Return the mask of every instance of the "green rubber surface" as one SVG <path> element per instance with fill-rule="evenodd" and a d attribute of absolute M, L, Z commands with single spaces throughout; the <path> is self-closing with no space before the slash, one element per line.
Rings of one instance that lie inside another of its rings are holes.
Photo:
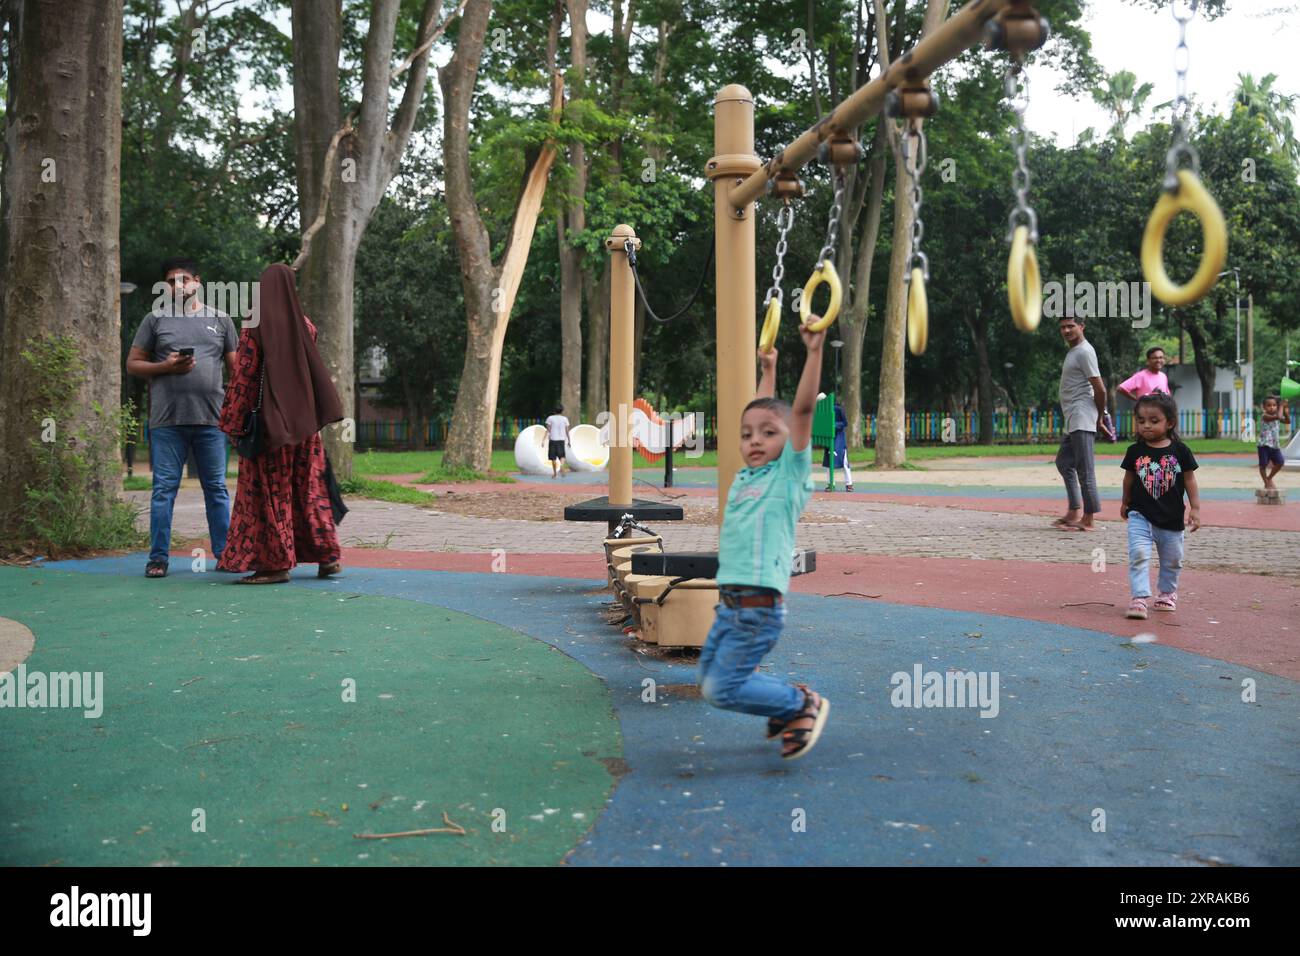
<path fill-rule="evenodd" d="M 572 658 L 517 631 L 457 612 L 399 599 L 279 586 L 237 587 L 226 574 L 187 574 L 175 563 L 166 582 L 102 575 L 0 567 L 0 614 L 23 623 L 36 634 L 27 672 L 103 672 L 103 716 L 88 720 L 80 709 L 0 707 L 0 865 L 546 865 L 558 863 L 591 827 L 612 790 L 623 744 L 605 684 Z M 358 840 L 353 835 L 442 827 L 442 811 L 468 833 Z M 205 811 L 206 832 L 193 832 L 195 808 Z M 344 702 L 344 680 L 355 680 L 355 702 Z"/>

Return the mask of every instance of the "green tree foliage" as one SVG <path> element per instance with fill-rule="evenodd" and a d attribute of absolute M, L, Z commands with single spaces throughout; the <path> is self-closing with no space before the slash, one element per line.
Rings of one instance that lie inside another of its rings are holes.
<path fill-rule="evenodd" d="M 582 141 L 589 161 L 586 230 L 577 237 L 587 274 L 598 278 L 608 258 L 601 241 L 618 222 L 630 222 L 644 241 L 638 268 L 653 309 L 672 312 L 695 291 L 712 244 L 713 192 L 703 170 L 713 151 L 712 100 L 722 85 L 741 82 L 756 96 L 756 152 L 766 159 L 848 94 L 854 55 L 863 71 L 874 53 L 869 3 L 856 49 L 858 7 L 850 0 L 775 5 L 752 0 L 644 0 L 636 3 L 627 61 L 608 28 L 613 1 L 592 3 L 587 85 L 570 89 L 562 122 L 550 121 L 546 59 L 553 0 L 507 0 L 495 4 L 471 115 L 471 160 L 479 205 L 498 255 L 507 236 L 524 172 L 548 138 L 562 146 L 506 339 L 498 409 L 501 416 L 544 415 L 559 399 L 560 332 L 554 211 L 574 177 L 564 146 Z M 244 279 L 296 250 L 296 187 L 287 117 L 275 111 L 273 93 L 288 81 L 289 49 L 272 0 L 242 0 L 209 15 L 206 56 L 185 62 L 174 98 L 183 17 L 157 0 L 127 0 L 123 196 L 124 276 L 146 285 L 164 255 L 190 253 L 212 277 Z M 1011 121 L 1001 88 L 1004 58 L 976 48 L 935 77 L 944 108 L 928 125 L 930 163 L 925 175 L 924 244 L 932 265 L 930 348 L 907 364 L 907 406 L 948 411 L 1054 405 L 1063 346 L 1050 317 L 1032 336 L 1015 331 L 1006 310 L 1006 217 L 1011 208 Z M 1100 96 L 1120 134 L 1061 147 L 1034 138 L 1028 156 L 1041 236 L 1038 253 L 1045 281 L 1139 282 L 1141 232 L 1159 191 L 1170 134 L 1166 113 L 1151 121 L 1148 86 L 1123 69 L 1108 77 L 1093 60 L 1082 0 L 1042 0 L 1055 37 L 1034 59 L 1058 67 L 1067 92 Z M 442 200 L 435 97 L 428 96 L 408 157 L 363 242 L 357 266 L 357 353 L 379 344 L 390 358 L 383 399 L 419 417 L 449 414 L 465 337 L 459 280 Z M 1221 204 L 1231 230 L 1229 260 L 1255 301 L 1259 389 L 1271 388 L 1273 354 L 1300 322 L 1300 209 L 1290 96 L 1274 78 L 1243 75 L 1228 115 L 1198 117 L 1193 133 L 1206 183 Z M 638 391 L 671 409 L 713 410 L 714 282 L 710 268 L 695 307 L 668 325 L 645 318 Z M 1176 347 L 1181 326 L 1191 361 L 1193 329 L 1213 366 L 1236 358 L 1230 276 L 1202 304 L 1177 311 L 1154 304 L 1151 326 L 1133 329 L 1131 319 L 1093 319 L 1087 327 L 1109 382 L 1130 374 L 1151 342 Z M 803 170 L 808 195 L 798 203 L 785 266 L 787 302 L 807 278 L 824 235 L 830 200 L 828 171 L 814 163 Z M 862 370 L 864 399 L 870 411 L 879 374 L 880 322 L 890 250 L 893 171 L 888 163 Z M 346 103 L 357 98 L 368 0 L 345 0 L 341 85 Z M 1200 251 L 1199 226 L 1184 214 L 1170 228 L 1166 263 L 1172 276 L 1190 276 Z M 757 208 L 758 298 L 772 275 L 776 206 L 765 200 Z M 889 0 L 891 53 L 914 46 L 922 7 Z M 780 368 L 782 386 L 794 383 L 801 357 L 787 312 Z M 412 47 L 419 3 L 399 17 L 397 50 Z M 128 335 L 148 305 L 139 292 L 126 314 Z M 1212 20 L 1223 13 L 1223 0 L 1202 0 L 1197 18 Z M 558 68 L 569 65 L 567 19 L 558 38 Z M 1168 0 L 1128 0 L 1168 15 Z M 256 121 L 242 105 L 251 99 L 267 107 Z M 823 388 L 834 388 L 834 363 L 828 362 Z M 858 132 L 870 144 L 876 120 Z"/>

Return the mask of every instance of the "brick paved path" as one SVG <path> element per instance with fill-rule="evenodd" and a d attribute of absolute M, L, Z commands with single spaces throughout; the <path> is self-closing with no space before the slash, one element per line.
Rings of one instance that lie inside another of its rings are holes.
<path fill-rule="evenodd" d="M 1067 533 L 1050 528 L 1048 519 L 1041 516 L 886 503 L 813 500 L 808 510 L 845 517 L 846 523 L 800 525 L 798 544 L 829 553 L 1041 561 L 1092 566 L 1095 548 L 1104 548 L 1106 564 L 1126 563 L 1126 529 L 1119 521 L 1103 521 L 1096 533 Z M 414 551 L 487 552 L 500 547 L 506 551 L 581 553 L 598 551 L 603 529 L 598 525 L 471 517 L 438 512 L 418 506 L 349 498 L 350 513 L 339 530 L 344 547 L 375 547 Z M 1188 536 L 1186 567 L 1266 574 L 1300 575 L 1300 533 L 1228 528 L 1206 528 Z M 195 538 L 207 537 L 201 490 L 187 481 L 177 500 L 173 528 L 178 535 Z M 713 526 L 664 524 L 657 527 L 671 550 L 716 550 L 718 533 Z M 148 492 L 130 492 L 126 496 L 147 509 Z M 539 496 L 540 509 L 555 505 Z M 139 521 L 147 528 L 147 511 Z"/>

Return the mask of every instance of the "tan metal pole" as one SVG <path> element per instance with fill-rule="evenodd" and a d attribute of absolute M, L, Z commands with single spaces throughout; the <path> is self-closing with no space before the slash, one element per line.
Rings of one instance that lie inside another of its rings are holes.
<path fill-rule="evenodd" d="M 755 209 L 751 200 L 738 209 L 728 198 L 729 191 L 762 165 L 754 152 L 754 98 L 744 86 L 732 84 L 723 88 L 715 100 L 715 155 L 707 162 L 706 173 L 715 186 L 716 321 L 718 481 L 717 521 L 721 522 L 731 482 L 741 466 L 740 423 L 742 410 L 755 395 L 756 385 Z"/>
<path fill-rule="evenodd" d="M 849 132 L 880 112 L 887 92 L 896 86 L 920 81 L 982 39 L 984 24 L 1003 9 L 1012 5 L 1013 0 L 980 0 L 970 3 L 906 54 L 896 58 L 885 73 L 859 88 L 829 115 L 807 130 L 730 194 L 732 206 L 743 207 L 756 200 L 764 193 L 768 181 L 782 169 L 797 170 L 814 157 L 821 142 L 835 130 Z"/>
<path fill-rule="evenodd" d="M 610 366 L 609 383 L 610 393 L 609 425 L 610 445 L 608 502 L 613 505 L 632 505 L 632 450 L 630 440 L 630 420 L 633 404 L 633 353 L 635 289 L 630 265 L 624 250 L 626 241 L 630 239 L 637 250 L 641 244 L 630 225 L 619 224 L 604 243 L 611 256 L 611 293 L 609 355 Z"/>

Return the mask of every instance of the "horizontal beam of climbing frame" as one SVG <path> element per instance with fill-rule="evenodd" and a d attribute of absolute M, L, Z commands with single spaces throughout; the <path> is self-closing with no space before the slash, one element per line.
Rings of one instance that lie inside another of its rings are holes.
<path fill-rule="evenodd" d="M 887 91 L 895 87 L 918 82 L 983 39 L 984 23 L 1012 4 L 1013 0 L 975 0 L 925 38 L 911 51 L 894 59 L 887 71 L 861 87 L 758 170 L 729 192 L 728 198 L 736 208 L 742 209 L 758 199 L 765 192 L 768 181 L 783 169 L 796 171 L 815 157 L 820 143 L 836 130 L 851 131 L 882 110 Z"/>

